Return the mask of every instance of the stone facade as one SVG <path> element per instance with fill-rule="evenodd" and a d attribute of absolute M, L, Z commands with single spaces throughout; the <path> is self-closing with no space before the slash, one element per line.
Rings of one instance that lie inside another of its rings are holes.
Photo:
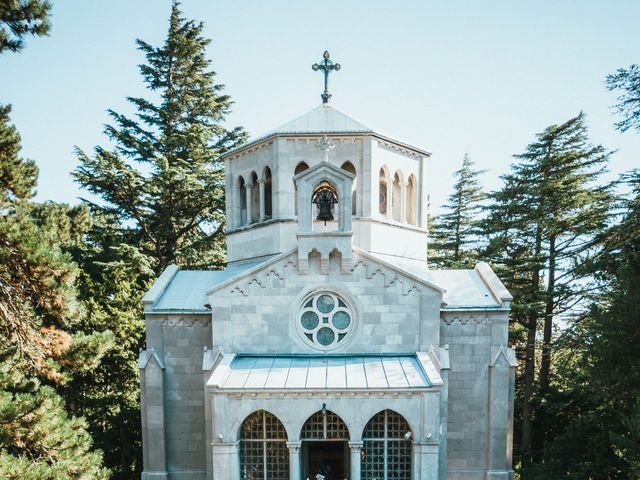
<path fill-rule="evenodd" d="M 140 354 L 144 457 L 143 479 L 257 479 L 298 480 L 324 473 L 328 478 L 371 479 L 510 479 L 515 356 L 507 346 L 509 294 L 486 263 L 464 271 L 429 271 L 426 260 L 426 189 L 428 152 L 385 138 L 329 106 L 325 105 L 225 156 L 226 165 L 229 265 L 226 271 L 194 272 L 168 267 L 144 298 L 148 348 Z M 332 207 L 334 220 L 317 222 L 317 192 L 328 189 L 337 201 Z"/>

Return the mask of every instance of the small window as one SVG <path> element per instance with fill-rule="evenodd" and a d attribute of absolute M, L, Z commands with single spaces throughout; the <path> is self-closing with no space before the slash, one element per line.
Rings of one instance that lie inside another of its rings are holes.
<path fill-rule="evenodd" d="M 388 196 L 387 177 L 384 168 L 381 168 L 379 175 L 379 213 L 386 217 L 388 214 L 387 208 L 388 202 Z"/>

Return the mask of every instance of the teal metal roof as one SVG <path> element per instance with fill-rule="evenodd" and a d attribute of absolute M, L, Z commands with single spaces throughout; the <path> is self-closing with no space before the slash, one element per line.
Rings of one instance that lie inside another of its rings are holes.
<path fill-rule="evenodd" d="M 169 313 L 178 312 L 209 313 L 210 311 L 205 305 L 208 301 L 206 292 L 213 287 L 237 276 L 248 270 L 257 266 L 267 260 L 263 260 L 231 266 L 224 270 L 208 271 L 179 270 L 173 266 L 169 267 L 156 282 L 144 299 L 145 307 L 145 313 Z M 165 273 L 170 274 L 165 277 Z M 174 267 L 175 271 L 170 269 Z"/>
<path fill-rule="evenodd" d="M 437 368 L 433 363 L 428 354 L 419 352 L 414 354 L 396 355 L 357 354 L 345 355 L 255 355 L 232 354 L 225 355 L 212 374 L 207 385 L 223 389 L 240 390 L 325 390 L 329 389 L 348 390 L 389 390 L 426 388 L 443 383 Z"/>

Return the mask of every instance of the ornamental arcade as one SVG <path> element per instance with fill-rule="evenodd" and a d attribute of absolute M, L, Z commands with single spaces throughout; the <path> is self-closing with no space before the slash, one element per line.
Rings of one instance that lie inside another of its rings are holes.
<path fill-rule="evenodd" d="M 427 213 L 428 151 L 384 136 L 329 105 L 328 74 L 340 69 L 327 53 L 313 69 L 324 73 L 323 103 L 306 114 L 224 155 L 228 265 L 223 271 L 187 271 L 170 265 L 143 298 L 147 348 L 140 353 L 144 469 L 142 479 L 227 480 L 446 480 L 512 480 L 511 449 L 515 355 L 506 345 L 511 296 L 487 264 L 479 262 L 473 270 L 430 270 L 427 257 Z"/>

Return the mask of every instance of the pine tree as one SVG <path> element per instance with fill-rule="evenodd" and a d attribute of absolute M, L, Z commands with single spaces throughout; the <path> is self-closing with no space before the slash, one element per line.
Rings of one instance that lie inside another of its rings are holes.
<path fill-rule="evenodd" d="M 474 169 L 474 163 L 466 153 L 463 160 L 462 168 L 454 173 L 456 180 L 454 184 L 454 192 L 448 197 L 448 201 L 444 206 L 445 212 L 435 217 L 432 222 L 430 250 L 430 264 L 440 268 L 473 268 L 478 256 L 480 214 L 482 210 L 482 202 L 486 197 L 480 185 L 478 178 L 484 171 Z"/>
<path fill-rule="evenodd" d="M 597 236 L 606 226 L 611 199 L 608 189 L 597 184 L 610 154 L 603 146 L 590 145 L 584 114 L 579 115 L 560 125 L 553 125 L 537 136 L 524 153 L 515 156 L 517 163 L 513 164 L 511 173 L 503 177 L 506 186 L 494 195 L 486 227 L 491 239 L 490 247 L 487 253 L 501 266 L 500 271 L 511 270 L 504 278 L 514 294 L 512 319 L 524 327 L 526 339 L 524 347 L 524 368 L 521 399 L 522 411 L 521 445 L 524 463 L 531 461 L 532 448 L 541 448 L 543 434 L 534 437 L 531 424 L 536 375 L 538 373 L 540 391 L 546 395 L 550 384 L 554 320 L 560 315 L 575 315 L 586 303 L 593 288 L 587 271 L 583 267 L 594 251 Z M 539 372 L 536 368 L 536 335 L 542 326 L 542 344 Z"/>
<path fill-rule="evenodd" d="M 606 79 L 606 85 L 609 91 L 618 90 L 622 90 L 623 93 L 617 98 L 618 102 L 613 109 L 624 117 L 615 125 L 619 131 L 624 132 L 631 128 L 640 133 L 640 65 L 633 64 L 626 69 L 618 69 L 615 74 L 608 75 Z"/>
<path fill-rule="evenodd" d="M 0 53 L 7 51 L 18 52 L 24 48 L 24 41 L 23 37 L 28 34 L 39 36 L 48 35 L 50 27 L 50 17 L 51 5 L 48 1 L 42 0 L 3 0 L 0 4 Z"/>
<path fill-rule="evenodd" d="M 222 125 L 232 103 L 228 95 L 222 94 L 223 86 L 215 83 L 215 73 L 209 69 L 210 62 L 205 55 L 205 48 L 211 42 L 202 36 L 203 25 L 181 18 L 178 2 L 173 2 L 167 38 L 161 47 L 154 47 L 141 40 L 137 41 L 138 47 L 146 55 L 147 63 L 139 67 L 148 88 L 159 95 L 159 103 L 139 97 L 127 99 L 138 109 L 137 120 L 109 110 L 115 125 L 106 126 L 106 135 L 118 145 L 114 153 L 97 146 L 93 158 L 78 150 L 81 165 L 75 172 L 76 179 L 86 189 L 102 199 L 93 207 L 115 218 L 128 244 L 136 246 L 143 254 L 151 258 L 154 271 L 158 273 L 171 263 L 200 268 L 220 265 L 224 259 L 223 245 L 224 209 L 224 172 L 219 156 L 244 141 L 247 134 L 239 127 L 229 130 Z"/>
<path fill-rule="evenodd" d="M 0 388 L 0 479 L 107 479 L 108 473 L 101 465 L 101 452 L 94 449 L 83 418 L 69 418 L 66 412 L 64 402 L 58 393 L 74 373 L 87 371 L 95 368 L 103 352 L 101 345 L 109 345 L 110 335 L 106 332 L 100 335 L 70 335 L 67 330 L 81 317 L 74 291 L 76 268 L 60 247 L 58 239 L 72 236 L 74 220 L 82 224 L 82 209 L 70 209 L 61 205 L 39 205 L 31 202 L 37 178 L 37 169 L 32 161 L 20 158 L 20 138 L 8 117 L 9 107 L 3 107 L 0 116 Z M 54 214 L 64 212 L 65 222 Z"/>
<path fill-rule="evenodd" d="M 141 299 L 153 278 L 170 263 L 192 268 L 214 268 L 224 262 L 224 173 L 220 155 L 244 141 L 246 135 L 241 128 L 226 129 L 223 124 L 232 104 L 215 77 L 204 51 L 210 41 L 202 37 L 203 24 L 182 18 L 178 3 L 173 2 L 167 37 L 162 46 L 156 47 L 138 39 L 138 47 L 146 55 L 146 63 L 140 66 L 142 76 L 156 101 L 139 98 L 128 98 L 138 111 L 134 119 L 110 110 L 113 125 L 106 126 L 106 136 L 116 144 L 115 152 L 98 147 L 92 157 L 78 150 L 81 165 L 75 172 L 76 180 L 101 200 L 90 205 L 94 225 L 85 238 L 85 243 L 71 253 L 84 269 L 79 284 L 88 315 L 80 328 L 91 332 L 112 331 L 117 343 L 105 356 L 101 364 L 91 375 L 75 377 L 71 394 L 75 411 L 89 419 L 91 431 L 97 445 L 105 450 L 105 462 L 114 472 L 114 478 L 133 478 L 140 471 L 140 419 L 137 356 L 144 343 L 144 328 Z"/>

